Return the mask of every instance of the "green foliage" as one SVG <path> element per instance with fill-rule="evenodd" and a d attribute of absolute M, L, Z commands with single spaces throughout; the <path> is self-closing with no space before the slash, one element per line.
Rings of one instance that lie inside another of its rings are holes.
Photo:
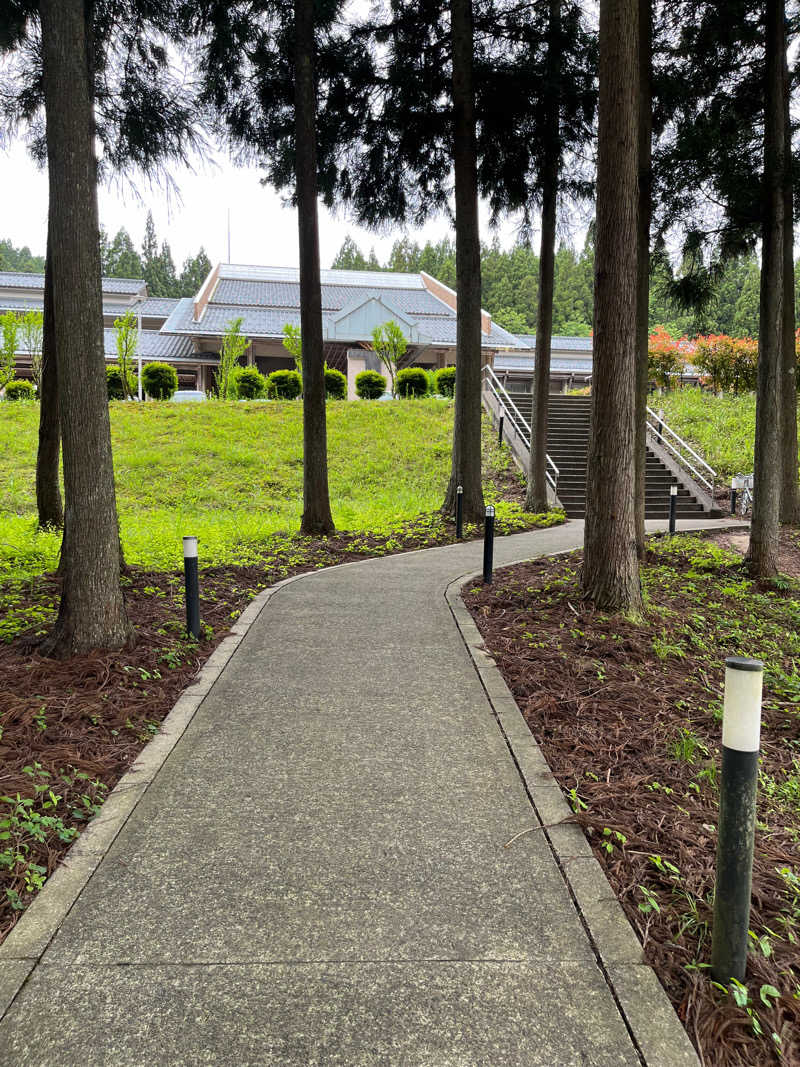
<path fill-rule="evenodd" d="M 340 371 L 326 366 L 324 373 L 326 398 L 334 400 L 344 400 L 347 396 L 347 377 Z"/>
<path fill-rule="evenodd" d="M 20 401 L 33 400 L 35 395 L 34 385 L 31 381 L 18 379 L 14 379 L 7 384 L 4 395 L 5 400 L 10 401 Z"/>
<path fill-rule="evenodd" d="M 301 396 L 302 388 L 302 380 L 299 372 L 290 370 L 277 370 L 267 376 L 267 390 L 268 396 L 277 399 L 294 400 Z"/>
<path fill-rule="evenodd" d="M 396 380 L 396 386 L 398 395 L 405 398 L 425 396 L 428 390 L 428 379 L 424 370 L 420 368 L 413 368 L 409 367 L 399 371 Z"/>
<path fill-rule="evenodd" d="M 376 371 L 369 370 L 365 370 L 356 375 L 355 382 L 355 387 L 358 397 L 365 400 L 373 399 L 377 399 L 385 394 L 387 382 L 385 377 Z"/>
<path fill-rule="evenodd" d="M 756 386 L 758 354 L 758 342 L 750 338 L 734 338 L 724 335 L 709 335 L 704 337 L 699 337 L 691 358 L 694 365 L 706 375 L 712 388 L 716 391 L 750 392 L 755 390 Z"/>
<path fill-rule="evenodd" d="M 444 396 L 452 397 L 454 395 L 456 378 L 456 367 L 445 367 L 435 371 L 435 381 L 436 391 Z"/>
<path fill-rule="evenodd" d="M 123 400 L 126 394 L 124 390 L 119 368 L 116 364 L 106 367 L 107 388 L 109 400 Z M 136 381 L 131 377 L 129 377 L 127 394 L 132 396 L 136 386 Z"/>
<path fill-rule="evenodd" d="M 36 309 L 31 309 L 23 314 L 20 318 L 20 333 L 23 347 L 30 360 L 32 377 L 38 391 L 41 386 L 42 360 L 43 326 L 43 312 Z"/>
<path fill-rule="evenodd" d="M 283 346 L 290 354 L 294 359 L 297 372 L 300 376 L 301 380 L 301 392 L 302 390 L 302 345 L 301 330 L 299 326 L 287 323 L 283 328 L 283 338 L 282 342 Z"/>
<path fill-rule="evenodd" d="M 16 247 L 7 239 L 2 239 L 0 243 L 0 270 L 7 271 L 16 271 L 24 273 L 43 273 L 45 269 L 45 260 L 43 256 L 36 256 L 32 254 L 28 246 Z"/>
<path fill-rule="evenodd" d="M 239 370 L 235 377 L 235 385 L 239 399 L 250 400 L 264 397 L 267 393 L 267 379 L 254 367 L 246 367 Z"/>
<path fill-rule="evenodd" d="M 658 326 L 649 338 L 648 347 L 648 368 L 649 378 L 662 388 L 669 389 L 676 387 L 679 377 L 684 370 L 687 362 L 685 347 L 685 339 L 675 340 L 670 335 L 663 327 Z"/>
<path fill-rule="evenodd" d="M 123 390 L 123 399 L 129 399 L 133 397 L 134 393 L 130 385 L 133 377 L 132 369 L 136 354 L 138 337 L 137 318 L 130 308 L 123 315 L 114 320 L 114 331 L 117 356 L 117 366 L 119 370 L 119 382 Z"/>
<path fill-rule="evenodd" d="M 12 310 L 0 315 L 0 389 L 4 388 L 14 377 L 14 372 L 17 348 L 18 348 L 19 320 L 16 313 Z"/>
<path fill-rule="evenodd" d="M 166 363 L 157 361 L 145 364 L 142 370 L 142 376 L 143 388 L 147 395 L 156 400 L 169 400 L 177 390 L 178 384 L 178 376 L 174 367 Z"/>
<path fill-rule="evenodd" d="M 236 388 L 235 377 L 233 373 L 250 342 L 241 331 L 243 318 L 239 317 L 229 321 L 225 327 L 221 349 L 220 360 L 216 375 L 216 391 L 218 399 L 236 399 Z"/>
<path fill-rule="evenodd" d="M 407 341 L 401 329 L 394 320 L 389 320 L 383 324 L 374 328 L 372 332 L 372 340 L 373 348 L 382 363 L 389 373 L 392 397 L 396 395 L 396 378 L 399 365 L 407 349 Z"/>

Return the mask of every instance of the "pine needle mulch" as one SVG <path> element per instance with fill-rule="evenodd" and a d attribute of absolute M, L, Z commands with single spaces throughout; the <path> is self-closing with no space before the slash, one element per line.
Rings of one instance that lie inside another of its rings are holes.
<path fill-rule="evenodd" d="M 747 579 L 740 554 L 697 537 L 654 540 L 642 573 L 648 612 L 641 623 L 599 613 L 581 602 L 578 581 L 580 555 L 535 561 L 496 572 L 494 585 L 465 591 L 465 600 L 484 638 L 622 905 L 704 1064 L 716 1067 L 755 1067 L 762 1064 L 800 1064 L 800 629 L 800 592 L 788 582 L 774 590 L 760 589 Z M 766 663 L 759 800 L 747 988 L 717 989 L 709 975 L 718 796 L 724 657 L 732 654 L 760 656 Z M 783 550 L 797 554 L 796 535 L 787 535 Z"/>

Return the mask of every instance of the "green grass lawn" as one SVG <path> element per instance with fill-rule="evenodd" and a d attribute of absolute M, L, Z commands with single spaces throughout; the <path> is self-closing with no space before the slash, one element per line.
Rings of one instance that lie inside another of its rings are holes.
<path fill-rule="evenodd" d="M 724 478 L 753 471 L 753 453 L 755 426 L 755 398 L 754 394 L 716 396 L 696 388 L 684 389 L 650 399 L 649 404 L 654 411 L 663 408 L 667 422 L 682 437 Z"/>
<path fill-rule="evenodd" d="M 248 564 L 261 559 L 270 535 L 298 530 L 302 508 L 302 405 L 297 402 L 133 405 L 117 402 L 110 405 L 121 532 L 127 562 L 154 569 L 171 569 L 181 565 L 181 536 L 191 534 L 199 536 L 202 564 Z M 380 403 L 329 403 L 328 432 L 330 492 L 334 519 L 340 530 L 386 533 L 440 507 L 449 474 L 453 403 L 442 398 Z M 6 467 L 0 490 L 0 580 L 13 567 L 16 576 L 35 574 L 55 566 L 60 537 L 36 531 L 34 483 L 38 404 L 0 404 L 0 444 Z M 498 518 L 511 518 L 519 506 L 498 501 Z M 507 453 L 494 449 L 493 463 L 508 464 Z"/>

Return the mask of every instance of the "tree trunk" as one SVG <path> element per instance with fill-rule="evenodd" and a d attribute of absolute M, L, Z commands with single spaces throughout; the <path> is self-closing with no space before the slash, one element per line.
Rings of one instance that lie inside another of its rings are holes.
<path fill-rule="evenodd" d="M 323 331 L 322 326 L 317 194 L 316 99 L 314 72 L 315 37 L 313 0 L 295 0 L 295 117 L 296 139 L 296 188 L 298 209 L 303 393 L 304 475 L 301 533 L 314 536 L 329 536 L 335 529 L 329 501 Z"/>
<path fill-rule="evenodd" d="M 602 610 L 640 613 L 642 605 L 635 540 L 634 483 L 638 179 L 638 0 L 600 0 L 600 35 L 594 325 L 594 358 L 591 431 L 588 456 L 584 558 L 582 581 L 584 595 Z"/>
<path fill-rule="evenodd" d="M 44 529 L 63 527 L 63 513 L 59 474 L 60 442 L 60 427 L 58 405 L 57 357 L 54 328 L 52 259 L 49 236 L 45 272 L 42 348 L 42 369 L 40 395 L 40 413 L 38 447 L 36 469 L 36 494 L 39 526 Z"/>
<path fill-rule="evenodd" d="M 635 532 L 638 559 L 643 559 L 645 554 L 646 432 L 646 414 L 649 376 L 648 372 L 650 237 L 652 183 L 651 168 L 652 140 L 652 85 L 651 81 L 652 5 L 651 0 L 639 0 L 639 54 L 638 197 L 637 260 L 636 397 L 635 424 Z"/>
<path fill-rule="evenodd" d="M 472 67 L 473 55 L 473 25 L 471 0 L 451 0 L 451 28 L 453 100 L 453 155 L 455 183 L 456 268 L 458 297 L 457 316 L 457 348 L 452 467 L 443 509 L 446 514 L 454 514 L 457 485 L 463 486 L 463 514 L 466 521 L 482 521 L 484 509 L 481 475 L 481 283 L 477 172 L 477 154 Z"/>
<path fill-rule="evenodd" d="M 544 151 L 541 172 L 542 202 L 542 225 L 540 251 L 540 276 L 533 389 L 531 440 L 528 481 L 525 505 L 526 511 L 539 512 L 548 511 L 546 468 L 548 414 L 553 306 L 557 198 L 560 163 L 560 94 L 558 90 L 561 45 L 560 0 L 549 0 L 549 37 L 546 63 L 549 88 L 546 103 Z"/>
<path fill-rule="evenodd" d="M 751 573 L 756 577 L 767 579 L 774 577 L 778 570 L 779 513 L 781 489 L 781 471 L 779 443 L 779 373 L 784 325 L 784 152 L 783 54 L 785 49 L 784 8 L 782 0 L 766 0 L 765 50 L 766 54 L 764 99 L 765 103 L 761 287 L 759 321 L 759 349 L 754 460 L 754 496 L 748 557 Z"/>
<path fill-rule="evenodd" d="M 40 0 L 49 187 L 49 246 L 52 270 L 54 334 L 58 353 L 58 398 L 63 447 L 65 502 L 64 546 L 62 553 L 63 585 L 58 617 L 53 632 L 43 645 L 44 652 L 65 657 L 98 648 L 120 648 L 133 641 L 119 582 L 120 557 L 105 368 L 92 92 L 89 64 L 90 13 L 82 0 Z"/>
<path fill-rule="evenodd" d="M 783 292 L 783 326 L 779 396 L 781 419 L 780 423 L 781 479 L 780 522 L 793 525 L 800 525 L 800 487 L 798 483 L 798 465 L 796 343 L 795 272 L 793 256 L 794 238 L 793 211 L 793 163 L 791 150 L 790 81 L 785 46 L 782 61 L 783 91 L 783 111 L 785 158 L 783 190 L 784 203 Z"/>

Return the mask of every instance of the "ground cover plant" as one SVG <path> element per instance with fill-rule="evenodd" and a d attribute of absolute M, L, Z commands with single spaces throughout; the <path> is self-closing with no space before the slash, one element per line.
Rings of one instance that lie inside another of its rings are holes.
<path fill-rule="evenodd" d="M 741 554 L 699 536 L 652 539 L 642 573 L 647 616 L 639 621 L 593 611 L 581 602 L 578 584 L 580 553 L 497 571 L 494 586 L 466 591 L 465 599 L 484 638 L 590 842 L 705 1065 L 748 1065 L 800 1062 L 800 586 L 788 579 L 777 588 L 761 588 L 748 578 Z M 717 823 L 724 657 L 733 654 L 756 656 L 765 662 L 764 708 L 750 953 L 746 984 L 720 989 L 708 978 Z M 784 558 L 800 556 L 797 531 L 785 532 Z"/>
<path fill-rule="evenodd" d="M 341 527 L 350 519 L 350 530 L 318 540 L 298 536 L 302 467 L 301 438 L 302 407 L 298 404 L 208 404 L 187 409 L 170 405 L 112 405 L 122 534 L 129 571 L 123 578 L 128 613 L 138 635 L 136 648 L 118 653 L 98 653 L 61 662 L 40 658 L 35 644 L 54 620 L 58 597 L 58 534 L 35 531 L 32 458 L 37 420 L 17 417 L 15 404 L 3 408 L 0 421 L 8 475 L 0 492 L 0 667 L 4 682 L 0 696 L 0 940 L 8 931 L 133 760 L 231 624 L 258 591 L 286 577 L 328 565 L 454 541 L 454 524 L 437 511 L 448 475 L 452 406 L 443 401 L 376 405 L 330 405 L 333 510 Z M 562 512 L 532 517 L 522 511 L 525 490 L 508 454 L 487 426 L 484 442 L 486 500 L 497 505 L 499 533 L 563 521 Z M 180 535 L 187 532 L 200 534 L 202 641 L 186 639 Z M 466 526 L 465 535 L 475 537 L 478 528 Z"/>
<path fill-rule="evenodd" d="M 667 423 L 704 457 L 723 479 L 729 479 L 733 474 L 751 473 L 753 469 L 753 450 L 755 430 L 755 395 L 751 393 L 736 395 L 727 393 L 717 396 L 700 388 L 689 387 L 649 398 L 649 406 L 656 411 L 663 407 Z"/>

